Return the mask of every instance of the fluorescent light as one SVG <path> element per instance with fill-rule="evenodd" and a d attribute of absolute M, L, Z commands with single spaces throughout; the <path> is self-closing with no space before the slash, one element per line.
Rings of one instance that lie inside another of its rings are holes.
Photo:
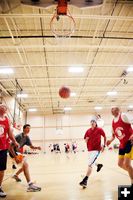
<path fill-rule="evenodd" d="M 0 74 L 13 74 L 14 73 L 13 70 L 14 69 L 8 68 L 0 68 Z"/>
<path fill-rule="evenodd" d="M 108 94 L 106 95 L 113 96 L 117 95 L 117 92 L 115 91 L 111 91 L 106 93 Z"/>
<path fill-rule="evenodd" d="M 129 105 L 128 108 L 133 108 L 133 105 Z"/>
<path fill-rule="evenodd" d="M 133 67 L 130 67 L 125 71 L 129 72 L 133 72 Z"/>
<path fill-rule="evenodd" d="M 27 98 L 29 96 L 26 94 L 17 94 L 17 97 L 20 98 Z"/>
<path fill-rule="evenodd" d="M 65 111 L 69 111 L 73 109 L 70 107 L 65 107 L 64 109 Z"/>
<path fill-rule="evenodd" d="M 33 112 L 37 111 L 37 109 L 35 108 L 31 108 L 29 109 L 28 110 L 28 111 Z"/>
<path fill-rule="evenodd" d="M 82 67 L 70 67 L 69 70 L 69 72 L 74 73 L 80 73 L 84 71 L 84 68 Z"/>
<path fill-rule="evenodd" d="M 95 106 L 94 109 L 97 110 L 101 110 L 103 108 L 100 106 Z"/>
<path fill-rule="evenodd" d="M 71 97 L 75 97 L 76 95 L 76 93 L 75 92 L 71 92 L 70 95 Z"/>

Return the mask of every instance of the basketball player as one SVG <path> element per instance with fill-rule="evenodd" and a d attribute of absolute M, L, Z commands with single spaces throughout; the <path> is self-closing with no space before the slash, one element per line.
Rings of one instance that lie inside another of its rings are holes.
<path fill-rule="evenodd" d="M 23 132 L 15 136 L 15 137 L 16 140 L 19 144 L 19 148 L 17 148 L 15 147 L 13 143 L 12 142 L 9 149 L 10 153 L 10 156 L 15 159 L 15 160 L 17 164 L 21 163 L 22 166 L 21 167 L 16 173 L 17 174 L 14 174 L 13 178 L 18 182 L 22 181 L 21 180 L 19 177 L 19 174 L 23 172 L 28 184 L 27 191 L 28 192 L 33 192 L 40 191 L 41 189 L 41 188 L 34 184 L 31 180 L 29 171 L 29 167 L 27 162 L 25 156 L 21 155 L 19 150 L 20 147 L 21 148 L 25 145 L 29 146 L 32 149 L 37 150 L 35 149 L 41 150 L 41 147 L 38 146 L 38 147 L 33 146 L 31 141 L 28 135 L 30 131 L 30 126 L 29 124 L 25 124 L 23 127 Z"/>
<path fill-rule="evenodd" d="M 65 153 L 69 153 L 70 151 L 70 145 L 68 143 L 64 144 L 65 146 Z"/>
<path fill-rule="evenodd" d="M 112 122 L 112 137 L 111 139 L 107 141 L 107 146 L 110 145 L 113 140 L 114 140 L 116 136 L 120 142 L 119 149 L 119 155 L 118 162 L 118 166 L 127 171 L 131 180 L 131 187 L 133 191 L 133 168 L 131 164 L 131 160 L 133 159 L 133 132 L 129 118 L 125 113 L 121 113 L 119 107 L 113 107 L 111 110 L 112 114 L 114 117 L 113 121 Z"/>
<path fill-rule="evenodd" d="M 6 197 L 6 193 L 2 190 L 2 187 L 1 187 L 4 176 L 4 171 L 6 170 L 7 158 L 7 152 L 9 144 L 9 139 L 11 139 L 11 140 L 14 144 L 14 146 L 18 146 L 18 144 L 15 139 L 13 133 L 13 129 L 11 127 L 9 120 L 6 115 L 7 109 L 6 105 L 0 104 L 0 197 Z"/>
<path fill-rule="evenodd" d="M 77 144 L 78 143 L 74 142 L 72 144 L 72 150 L 75 154 L 77 151 Z"/>
<path fill-rule="evenodd" d="M 89 158 L 88 163 L 88 169 L 85 177 L 84 178 L 79 184 L 85 188 L 87 185 L 88 178 L 89 178 L 92 172 L 92 167 L 94 163 L 97 167 L 97 172 L 99 172 L 103 166 L 102 164 L 96 164 L 95 162 L 98 157 L 100 153 L 100 151 L 103 151 L 106 143 L 106 137 L 104 132 L 103 129 L 98 127 L 97 124 L 97 123 L 96 119 L 92 119 L 90 123 L 91 124 L 91 128 L 86 131 L 84 138 L 86 142 L 87 147 L 89 154 L 88 153 Z M 104 145 L 102 148 L 101 143 L 101 136 L 103 136 L 104 140 Z"/>

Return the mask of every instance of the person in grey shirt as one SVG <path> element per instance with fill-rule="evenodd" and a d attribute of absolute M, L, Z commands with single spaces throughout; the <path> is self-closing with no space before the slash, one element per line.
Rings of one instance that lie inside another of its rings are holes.
<path fill-rule="evenodd" d="M 19 152 L 19 149 L 26 145 L 30 147 L 32 149 L 37 150 L 35 149 L 41 150 L 41 147 L 39 146 L 33 146 L 33 145 L 28 135 L 30 131 L 30 126 L 29 124 L 25 124 L 23 127 L 23 132 L 15 136 L 15 138 L 19 145 L 19 146 L 17 149 L 13 143 L 10 144 L 9 151 L 10 156 L 15 159 L 15 161 L 18 165 L 19 163 L 21 164 L 21 168 L 16 172 L 12 178 L 13 178 L 18 182 L 22 181 L 21 180 L 19 177 L 19 174 L 23 172 L 28 184 L 27 191 L 27 192 L 31 192 L 40 191 L 41 189 L 41 188 L 34 184 L 31 180 L 29 171 L 29 167 L 26 159 L 24 155 Z"/>

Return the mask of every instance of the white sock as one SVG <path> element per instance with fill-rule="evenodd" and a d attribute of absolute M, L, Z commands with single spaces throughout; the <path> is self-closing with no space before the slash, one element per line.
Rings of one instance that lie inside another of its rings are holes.
<path fill-rule="evenodd" d="M 28 184 L 29 185 L 33 182 L 31 181 L 29 181 Z"/>

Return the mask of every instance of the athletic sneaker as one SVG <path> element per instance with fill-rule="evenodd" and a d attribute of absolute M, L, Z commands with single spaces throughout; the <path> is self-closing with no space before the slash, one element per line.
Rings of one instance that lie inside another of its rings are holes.
<path fill-rule="evenodd" d="M 13 163 L 12 168 L 13 169 L 17 169 L 17 168 Z"/>
<path fill-rule="evenodd" d="M 21 180 L 17 175 L 13 175 L 12 178 L 16 180 L 16 182 L 21 182 Z"/>
<path fill-rule="evenodd" d="M 97 167 L 97 172 L 99 172 L 103 166 L 102 164 L 98 164 Z"/>
<path fill-rule="evenodd" d="M 87 187 L 87 180 L 85 180 L 83 179 L 79 184 L 84 187 Z"/>
<path fill-rule="evenodd" d="M 6 193 L 1 189 L 3 188 L 0 188 L 0 197 L 6 197 Z"/>
<path fill-rule="evenodd" d="M 30 184 L 29 185 L 27 189 L 27 192 L 34 192 L 41 191 L 41 187 L 36 186 L 36 185 L 32 183 Z"/>

